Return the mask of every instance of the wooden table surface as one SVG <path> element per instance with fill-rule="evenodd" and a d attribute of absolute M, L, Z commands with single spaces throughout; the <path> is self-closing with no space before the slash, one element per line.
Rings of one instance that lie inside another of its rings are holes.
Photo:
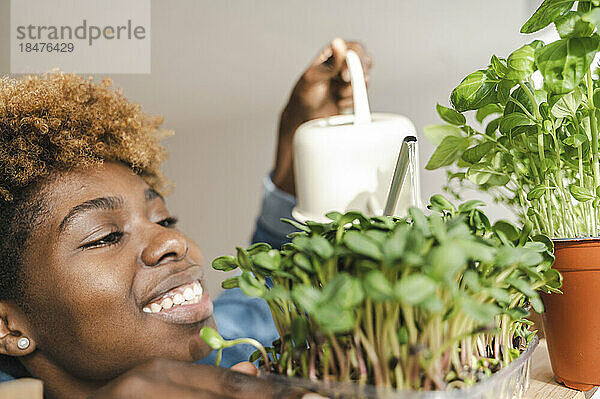
<path fill-rule="evenodd" d="M 600 398 L 600 392 L 595 388 L 587 392 L 583 392 L 571 389 L 559 384 L 554 380 L 549 358 L 545 339 L 542 339 L 532 358 L 530 386 L 526 394 L 524 399 L 596 399 Z"/>
<path fill-rule="evenodd" d="M 600 399 L 600 392 L 595 388 L 588 392 L 581 392 L 567 388 L 555 382 L 551 368 L 545 340 L 541 340 L 539 345 L 533 355 L 531 366 L 531 373 L 530 386 L 524 398 L 525 399 Z M 23 399 L 42 399 L 42 386 L 41 381 L 30 379 L 23 379 L 5 383 L 0 385 L 0 399 L 12 399 L 16 398 Z"/>

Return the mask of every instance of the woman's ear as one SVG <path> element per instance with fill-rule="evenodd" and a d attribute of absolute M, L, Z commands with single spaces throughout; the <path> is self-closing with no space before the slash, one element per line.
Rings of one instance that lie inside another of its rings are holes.
<path fill-rule="evenodd" d="M 0 302 L 0 354 L 11 356 L 22 356 L 30 354 L 36 349 L 35 341 L 27 319 L 23 311 L 17 305 L 7 302 Z"/>

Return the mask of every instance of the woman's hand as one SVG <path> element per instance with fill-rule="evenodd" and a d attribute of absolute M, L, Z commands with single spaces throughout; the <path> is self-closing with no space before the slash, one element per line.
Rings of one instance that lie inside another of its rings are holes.
<path fill-rule="evenodd" d="M 345 61 L 347 49 L 352 49 L 358 54 L 362 62 L 365 73 L 365 79 L 368 84 L 369 77 L 368 73 L 372 65 L 372 61 L 364 46 L 357 42 L 345 42 L 341 39 L 337 38 L 325 47 L 304 73 L 294 87 L 288 103 L 281 114 L 276 161 L 272 177 L 274 183 L 278 188 L 295 196 L 295 189 L 293 167 L 293 136 L 299 125 L 309 120 L 339 114 L 342 110 L 353 106 L 352 93 L 349 74 Z"/>
<path fill-rule="evenodd" d="M 197 365 L 179 361 L 163 359 L 157 359 L 135 368 L 122 375 L 91 395 L 88 399 L 112 399 L 129 398 L 155 399 L 174 398 L 183 399 L 226 398 L 261 398 L 265 399 L 286 398 L 320 398 L 320 396 L 301 390 L 281 385 L 254 377 L 256 370 L 252 365 L 246 362 L 236 365 L 230 370 L 213 366 Z"/>

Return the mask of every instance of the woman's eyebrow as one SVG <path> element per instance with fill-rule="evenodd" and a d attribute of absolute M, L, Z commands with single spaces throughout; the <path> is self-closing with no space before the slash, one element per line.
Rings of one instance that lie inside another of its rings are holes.
<path fill-rule="evenodd" d="M 78 216 L 82 213 L 92 210 L 115 210 L 123 207 L 124 201 L 121 197 L 99 197 L 85 202 L 74 207 L 68 213 L 61 222 L 59 226 L 59 233 L 63 232 L 70 223 Z"/>
<path fill-rule="evenodd" d="M 148 188 L 144 190 L 145 199 L 147 202 L 151 201 L 156 198 L 160 198 L 164 200 L 163 196 L 153 189 L 152 188 Z"/>

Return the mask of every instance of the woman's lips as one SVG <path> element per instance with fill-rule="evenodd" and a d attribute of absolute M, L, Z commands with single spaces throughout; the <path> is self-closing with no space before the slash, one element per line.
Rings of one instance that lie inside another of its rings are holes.
<path fill-rule="evenodd" d="M 189 324 L 203 321 L 212 315 L 213 305 L 209 295 L 203 290 L 199 280 L 194 282 L 175 287 L 159 297 L 154 299 L 142 308 L 144 312 L 152 316 L 160 317 L 172 323 L 181 324 Z"/>

